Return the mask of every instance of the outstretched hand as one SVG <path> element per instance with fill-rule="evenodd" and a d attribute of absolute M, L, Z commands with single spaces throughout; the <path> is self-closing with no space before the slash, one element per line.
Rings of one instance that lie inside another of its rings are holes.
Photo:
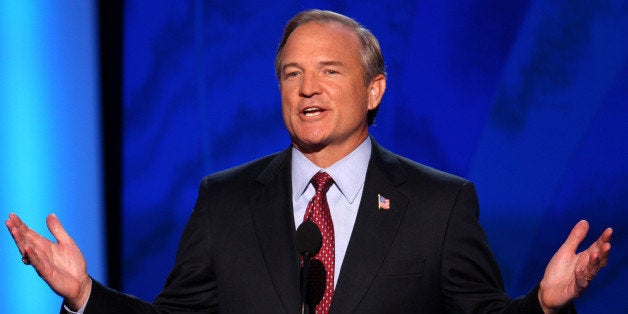
<path fill-rule="evenodd" d="M 15 214 L 10 214 L 6 224 L 18 248 L 24 263 L 32 265 L 38 274 L 52 289 L 56 293 L 63 297 L 67 305 L 74 310 L 79 309 L 88 299 L 92 283 L 86 271 L 86 262 L 80 250 L 74 241 L 65 230 L 58 219 L 54 214 L 48 215 L 46 222 L 49 229 L 57 242 L 57 244 L 43 237 L 31 229 Z"/>
<path fill-rule="evenodd" d="M 551 313 L 555 312 L 584 293 L 587 287 L 597 274 L 599 270 L 607 265 L 608 257 L 611 247 L 610 243 L 612 232 L 612 228 L 607 228 L 595 242 L 588 248 L 580 253 L 576 253 L 579 245 L 584 239 L 589 229 L 589 225 L 587 221 L 583 220 L 576 224 L 566 240 L 554 255 L 546 267 L 545 273 L 540 283 L 538 296 L 542 307 L 545 313 Z"/>

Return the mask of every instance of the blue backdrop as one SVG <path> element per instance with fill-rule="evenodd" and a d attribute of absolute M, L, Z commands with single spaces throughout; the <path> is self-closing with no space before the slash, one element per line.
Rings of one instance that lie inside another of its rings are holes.
<path fill-rule="evenodd" d="M 624 1 L 403 1 L 194 1 L 127 1 L 125 7 L 124 55 L 123 290 L 149 300 L 155 298 L 172 266 L 178 239 L 194 204 L 198 183 L 204 175 L 266 155 L 290 145 L 281 119 L 280 100 L 273 67 L 274 54 L 285 22 L 298 11 L 311 8 L 331 9 L 355 18 L 374 32 L 382 45 L 389 73 L 388 88 L 372 133 L 382 145 L 413 160 L 471 179 L 476 183 L 481 203 L 481 219 L 504 274 L 508 293 L 514 297 L 530 290 L 543 275 L 544 266 L 578 220 L 589 219 L 595 237 L 608 225 L 616 228 L 611 262 L 577 303 L 581 313 L 628 313 L 624 284 L 628 280 L 625 232 L 628 222 L 623 211 L 627 200 L 628 102 L 628 3 Z"/>

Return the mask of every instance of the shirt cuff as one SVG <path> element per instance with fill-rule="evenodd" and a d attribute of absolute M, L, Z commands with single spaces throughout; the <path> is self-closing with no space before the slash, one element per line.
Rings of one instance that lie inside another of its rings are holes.
<path fill-rule="evenodd" d="M 66 312 L 72 314 L 84 314 L 85 309 L 91 295 L 91 290 L 85 303 L 83 304 L 81 308 L 76 311 L 72 311 L 66 304 L 64 301 L 63 306 L 63 307 Z"/>

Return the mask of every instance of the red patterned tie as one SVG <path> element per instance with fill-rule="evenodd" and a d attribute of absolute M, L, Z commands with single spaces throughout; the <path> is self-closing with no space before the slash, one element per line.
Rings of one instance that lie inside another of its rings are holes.
<path fill-rule="evenodd" d="M 316 190 L 315 194 L 308 204 L 304 219 L 313 221 L 321 231 L 323 242 L 321 249 L 313 258 L 308 277 L 308 286 L 311 287 L 309 291 L 311 295 L 309 299 L 319 300 L 322 294 L 322 298 L 316 307 L 315 314 L 328 313 L 334 292 L 335 243 L 334 229 L 327 200 L 326 194 L 328 190 L 334 182 L 332 178 L 325 172 L 319 172 L 310 180 Z M 321 261 L 324 269 L 315 265 L 320 265 Z"/>

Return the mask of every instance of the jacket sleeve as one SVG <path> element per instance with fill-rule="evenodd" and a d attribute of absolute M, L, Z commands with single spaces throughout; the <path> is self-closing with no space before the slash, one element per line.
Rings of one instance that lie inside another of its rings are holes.
<path fill-rule="evenodd" d="M 194 210 L 185 228 L 180 241 L 174 266 L 166 281 L 164 288 L 153 303 L 160 309 L 170 312 L 185 312 L 194 313 L 201 312 L 205 313 L 218 312 L 218 295 L 212 255 L 211 234 L 212 230 L 210 220 L 207 180 L 204 180 L 201 185 Z"/>
<path fill-rule="evenodd" d="M 526 295 L 513 299 L 506 295 L 500 270 L 496 260 L 491 250 L 486 236 L 479 222 L 479 207 L 476 192 L 472 183 L 467 181 L 462 186 L 451 213 L 444 243 L 443 252 L 442 277 L 442 290 L 445 304 L 448 313 L 543 313 L 537 296 L 538 292 L 538 284 Z M 575 313 L 575 309 L 571 303 L 563 309 L 560 313 Z"/>
<path fill-rule="evenodd" d="M 218 302 L 216 285 L 213 274 L 213 266 L 211 256 L 209 212 L 205 183 L 202 183 L 199 191 L 199 195 L 193 212 L 185 228 L 179 244 L 175 265 L 169 276 L 163 289 L 152 304 L 141 300 L 133 296 L 122 293 L 106 287 L 93 279 L 92 290 L 85 309 L 84 314 L 117 313 L 141 314 L 156 313 L 211 313 L 218 312 Z M 62 305 L 60 313 L 67 313 Z"/>

